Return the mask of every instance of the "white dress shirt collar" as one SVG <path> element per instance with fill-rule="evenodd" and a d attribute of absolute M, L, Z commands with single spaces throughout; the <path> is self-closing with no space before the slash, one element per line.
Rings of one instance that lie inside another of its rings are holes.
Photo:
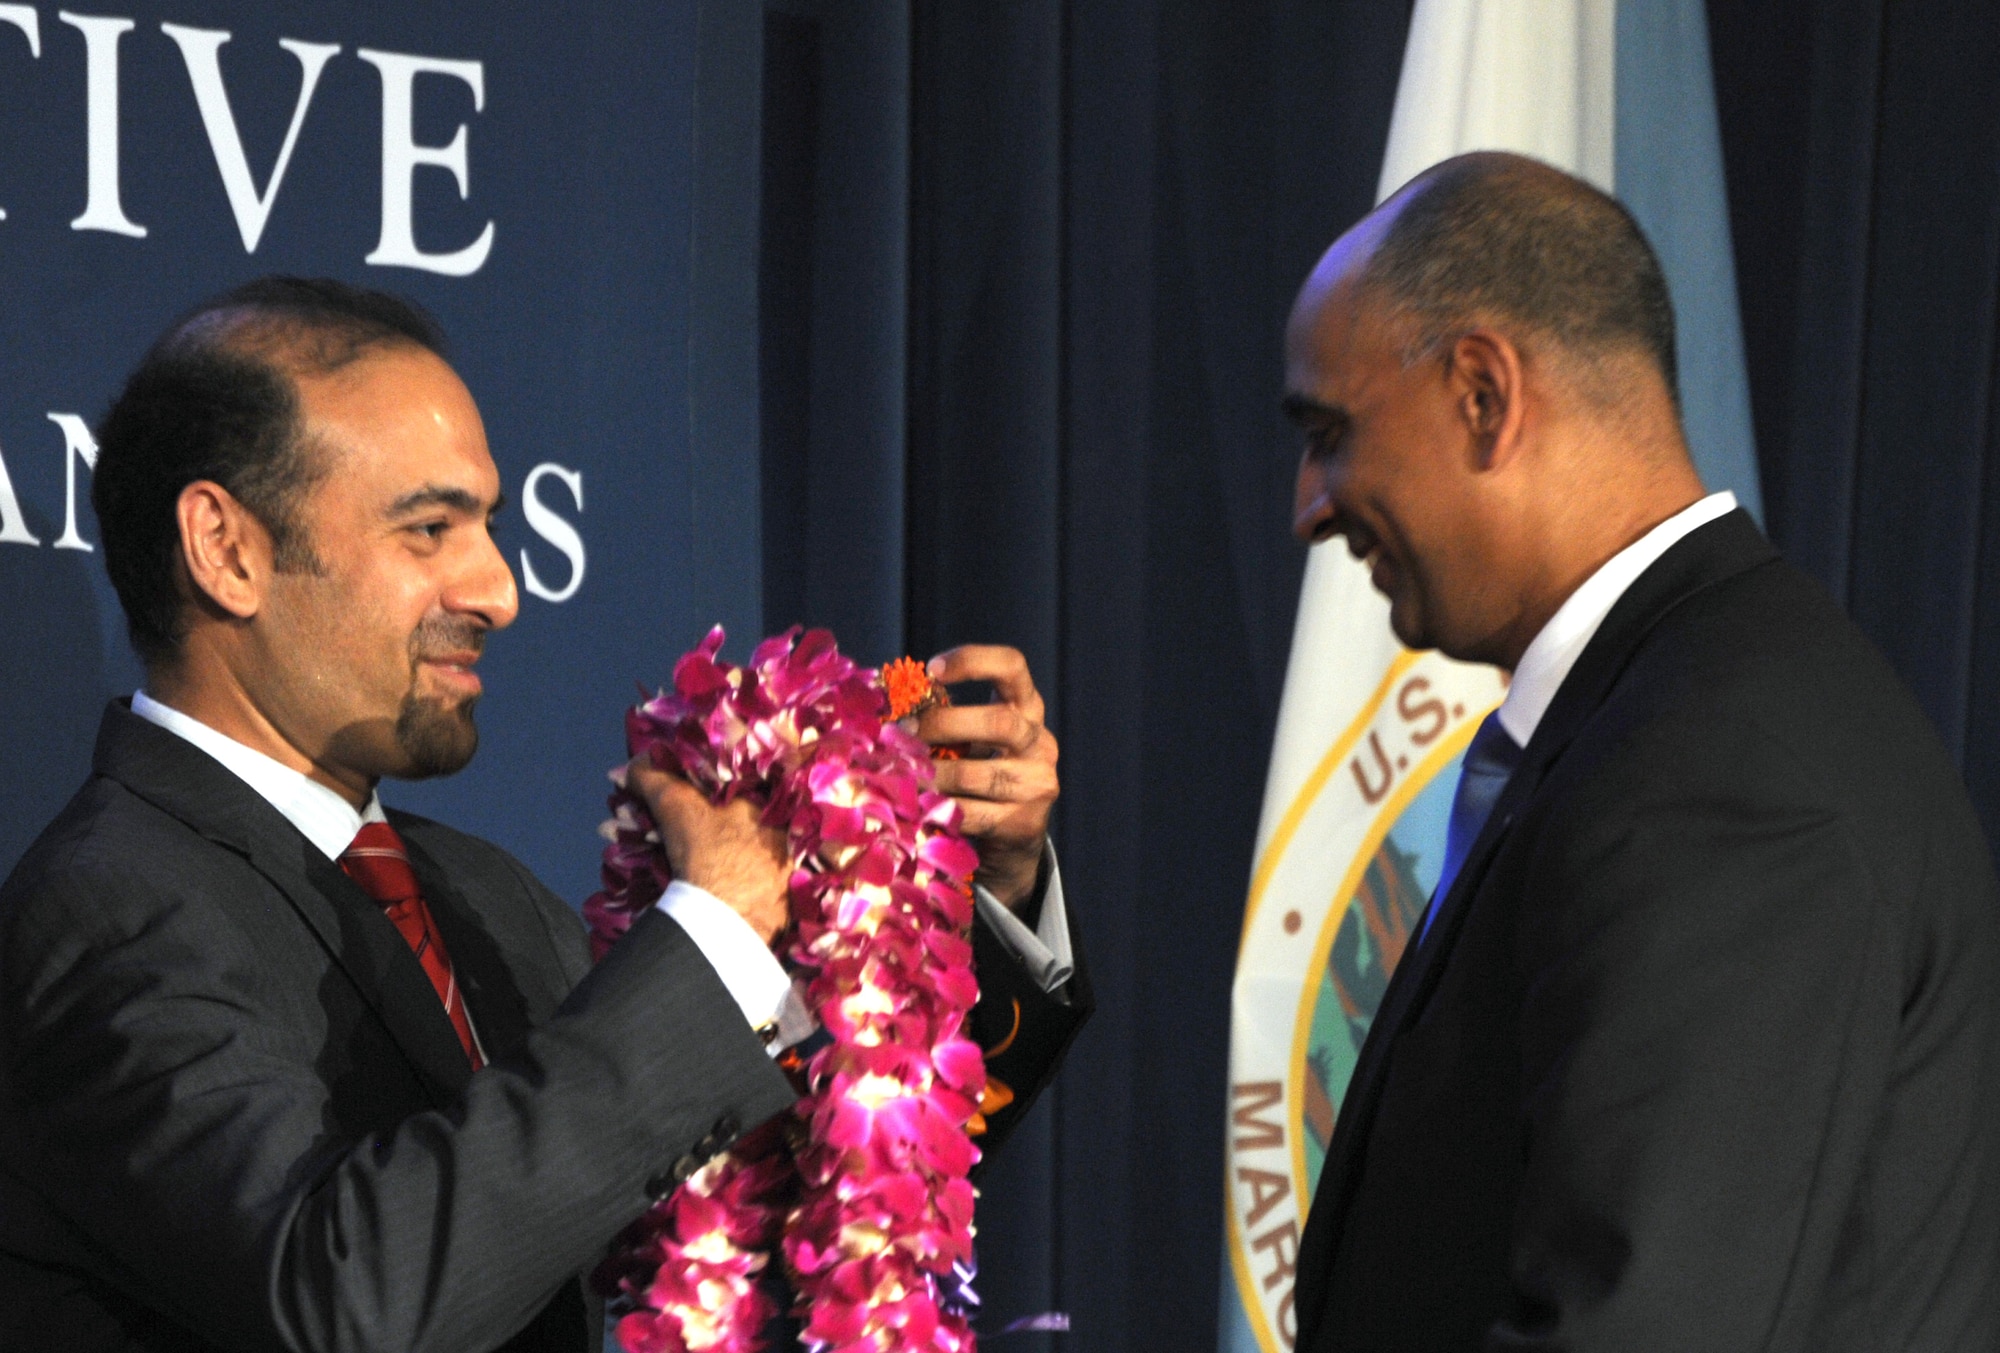
<path fill-rule="evenodd" d="M 1695 530 L 1737 508 L 1737 500 L 1729 491 L 1710 494 L 1663 522 L 1607 561 L 1569 596 L 1524 651 L 1497 715 L 1502 725 L 1518 745 L 1527 746 L 1556 693 L 1607 615 L 1632 584 L 1673 545 Z"/>
<path fill-rule="evenodd" d="M 331 861 L 345 851 L 364 822 L 387 821 L 378 798 L 372 791 L 365 809 L 358 811 L 332 789 L 189 716 L 166 706 L 139 690 L 131 699 L 132 713 L 184 739 L 219 762 L 277 810 Z"/>

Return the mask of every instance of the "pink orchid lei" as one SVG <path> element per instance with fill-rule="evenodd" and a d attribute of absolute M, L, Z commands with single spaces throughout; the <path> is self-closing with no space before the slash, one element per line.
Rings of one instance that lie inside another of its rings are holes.
<path fill-rule="evenodd" d="M 840 655 L 826 631 L 790 632 L 761 644 L 745 668 L 719 661 L 720 626 L 675 666 L 673 687 L 627 712 L 628 748 L 681 771 L 719 804 L 745 794 L 764 802 L 763 822 L 788 827 L 793 925 L 779 948 L 830 1041 L 791 1069 L 802 1096 L 791 1113 L 740 1139 L 627 1229 L 597 1279 L 622 1314 L 616 1333 L 627 1353 L 756 1353 L 779 1306 L 770 1264 L 791 1288 L 805 1346 L 816 1353 L 971 1352 L 973 1189 L 967 1180 L 985 1075 L 982 1052 L 962 1031 L 977 994 L 968 939 L 975 853 L 961 836 L 958 806 L 935 790 L 928 748 L 893 722 L 879 675 Z M 584 908 L 599 957 L 660 896 L 671 877 L 646 809 L 615 773 L 602 890 Z"/>

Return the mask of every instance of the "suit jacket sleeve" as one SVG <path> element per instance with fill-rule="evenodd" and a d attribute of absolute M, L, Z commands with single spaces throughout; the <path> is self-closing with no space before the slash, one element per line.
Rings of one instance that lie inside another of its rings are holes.
<path fill-rule="evenodd" d="M 1526 1163 L 1510 1247 L 1514 1310 L 1490 1332 L 1489 1349 L 1765 1348 L 1786 1319 L 1786 1292 L 1819 1290 L 1854 1200 L 1828 1182 L 1857 1175 L 1886 1077 L 1893 1075 L 1900 1012 L 1939 1032 L 1978 1014 L 1951 995 L 1977 985 L 1946 978 L 1953 945 L 1886 903 L 1849 825 L 1783 748 L 1753 725 L 1703 726 L 1688 718 L 1653 726 L 1550 797 L 1564 817 L 1529 853 L 1518 950 Z M 1935 1067 L 1944 1115 L 1976 1110 L 1979 1067 Z M 1936 1207 L 1966 1210 L 1984 1185 L 1971 1181 Z M 1899 1256 L 1921 1274 L 1929 1257 Z"/>
<path fill-rule="evenodd" d="M 1069 1046 L 1094 1009 L 1094 997 L 1073 907 L 1066 911 L 1074 972 L 1055 992 L 1044 992 L 1033 976 L 982 917 L 975 921 L 973 936 L 975 969 L 980 986 L 980 1001 L 971 1014 L 971 1035 L 985 1052 L 990 1086 L 1004 1087 L 1009 1102 L 987 1115 L 987 1131 L 980 1139 L 982 1154 L 990 1155 L 1022 1120 L 1043 1089 L 1054 1079 Z"/>
<path fill-rule="evenodd" d="M 177 896 L 139 871 L 77 861 L 52 875 L 14 915 L 5 960 L 5 1087 L 11 1099 L 8 1167 L 76 1226 L 94 1272 L 219 1347 L 247 1350 L 477 1350 L 500 1345 L 654 1199 L 659 1177 L 699 1142 L 754 1125 L 788 1105 L 792 1095 L 699 951 L 667 916 L 649 914 L 518 1049 L 472 1078 L 462 1100 L 445 1110 L 417 1113 L 360 1142 L 329 1130 L 330 1088 L 289 1004 L 317 998 L 270 981 L 253 946 Z"/>

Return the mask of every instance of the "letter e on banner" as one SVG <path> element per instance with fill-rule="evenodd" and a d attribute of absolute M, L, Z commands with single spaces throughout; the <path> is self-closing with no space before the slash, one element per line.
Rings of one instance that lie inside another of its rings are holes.
<path fill-rule="evenodd" d="M 460 123 L 454 138 L 444 146 L 419 145 L 414 139 L 413 90 L 417 74 L 432 73 L 459 79 L 472 89 L 475 112 L 484 110 L 483 63 L 375 51 L 363 48 L 356 55 L 377 67 L 382 79 L 382 228 L 377 248 L 364 261 L 376 266 L 404 266 L 456 277 L 476 273 L 487 259 L 495 231 L 491 219 L 474 243 L 446 254 L 420 251 L 414 237 L 412 182 L 416 168 L 427 165 L 445 168 L 454 174 L 462 201 L 470 195 L 466 124 Z"/>
<path fill-rule="evenodd" d="M 519 552 L 524 586 L 531 595 L 560 604 L 575 595 L 585 577 L 586 555 L 584 543 L 577 529 L 543 502 L 538 495 L 538 487 L 543 477 L 554 476 L 567 486 L 579 512 L 584 508 L 582 473 L 546 461 L 534 467 L 526 478 L 522 496 L 524 517 L 531 530 L 566 555 L 570 569 L 569 580 L 559 589 L 550 588 L 537 573 L 526 549 Z"/>

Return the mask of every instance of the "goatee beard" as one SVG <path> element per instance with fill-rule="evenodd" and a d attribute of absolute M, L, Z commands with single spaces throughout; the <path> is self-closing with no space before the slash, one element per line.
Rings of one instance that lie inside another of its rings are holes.
<path fill-rule="evenodd" d="M 483 651 L 486 634 L 485 627 L 467 618 L 435 614 L 425 617 L 410 638 L 412 690 L 404 696 L 394 728 L 396 742 L 408 760 L 409 778 L 430 778 L 454 774 L 468 764 L 478 747 L 478 734 L 473 715 L 476 695 L 453 705 L 418 696 L 414 689 L 420 662 L 427 657 L 468 651 L 476 655 Z"/>
<path fill-rule="evenodd" d="M 465 767 L 478 749 L 478 733 L 473 715 L 476 696 L 451 706 L 411 694 L 406 696 L 399 711 L 394 730 L 396 742 L 407 759 L 409 778 L 418 779 L 452 775 Z"/>

